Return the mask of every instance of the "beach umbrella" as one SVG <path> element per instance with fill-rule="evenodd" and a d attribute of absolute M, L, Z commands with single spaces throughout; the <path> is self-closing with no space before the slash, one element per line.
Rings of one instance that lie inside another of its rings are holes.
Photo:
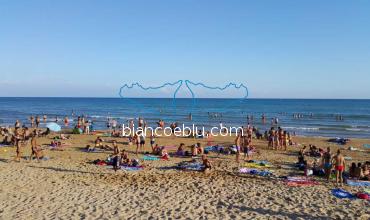
<path fill-rule="evenodd" d="M 46 126 L 48 128 L 52 131 L 56 132 L 61 131 L 61 126 L 56 123 L 52 122 L 51 123 L 47 123 Z"/>

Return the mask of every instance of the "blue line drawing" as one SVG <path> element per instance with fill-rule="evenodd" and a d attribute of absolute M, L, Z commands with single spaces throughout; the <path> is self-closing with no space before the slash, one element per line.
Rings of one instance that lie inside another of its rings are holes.
<path fill-rule="evenodd" d="M 241 82 L 238 86 L 236 83 L 229 82 L 226 86 L 222 87 L 216 86 L 208 86 L 201 82 L 195 83 L 189 80 L 185 80 L 185 84 L 192 96 L 192 98 L 193 104 L 192 109 L 195 107 L 196 103 L 196 99 L 195 95 L 193 91 L 189 85 L 190 84 L 194 86 L 201 86 L 208 89 L 215 90 L 223 91 L 229 88 L 229 87 L 233 87 L 237 89 L 244 89 L 245 91 L 245 95 L 241 98 L 238 100 L 245 100 L 248 98 L 249 92 L 248 88 L 242 83 Z"/>
<path fill-rule="evenodd" d="M 183 85 L 183 83 L 189 92 L 190 92 L 192 100 L 192 105 L 190 109 L 190 113 L 192 113 L 196 104 L 196 95 L 191 87 L 192 86 L 200 86 L 207 89 L 214 90 L 223 91 L 229 88 L 234 88 L 239 90 L 240 89 L 244 91 L 244 95 L 236 100 L 241 101 L 243 101 L 247 99 L 249 94 L 249 90 L 248 90 L 247 86 L 242 83 L 238 84 L 231 82 L 222 87 L 218 86 L 209 86 L 201 82 L 195 82 L 188 80 L 179 80 L 175 82 L 167 82 L 159 86 L 150 86 L 146 87 L 137 82 L 135 83 L 130 84 L 126 84 L 121 87 L 119 91 L 119 96 L 122 98 L 128 99 L 132 102 L 135 102 L 135 101 L 123 95 L 123 90 L 126 89 L 132 89 L 135 87 L 137 87 L 145 91 L 152 90 L 158 90 L 165 87 L 169 86 L 173 86 L 177 85 L 176 89 L 173 94 L 172 99 L 172 101 L 173 111 L 176 112 L 176 97 L 179 91 Z M 137 102 L 135 103 L 137 104 L 141 104 Z M 226 109 L 229 106 L 225 106 Z"/>

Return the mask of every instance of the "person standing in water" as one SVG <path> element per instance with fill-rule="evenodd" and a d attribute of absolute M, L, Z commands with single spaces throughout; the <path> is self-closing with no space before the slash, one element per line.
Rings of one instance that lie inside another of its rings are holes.
<path fill-rule="evenodd" d="M 40 117 L 38 116 L 36 116 L 36 128 L 39 128 L 40 121 Z"/>
<path fill-rule="evenodd" d="M 336 178 L 336 184 L 338 187 L 338 183 L 341 187 L 343 184 L 343 173 L 345 170 L 345 160 L 339 149 L 338 148 L 337 154 L 333 157 L 332 162 L 332 164 L 335 164 Z"/>

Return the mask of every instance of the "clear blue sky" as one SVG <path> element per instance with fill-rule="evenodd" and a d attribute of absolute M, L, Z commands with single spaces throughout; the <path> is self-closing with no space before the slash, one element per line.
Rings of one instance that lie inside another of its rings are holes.
<path fill-rule="evenodd" d="M 0 0 L 0 96 L 80 96 L 117 97 L 117 91 L 122 84 L 139 81 L 146 85 L 158 85 L 168 81 L 175 81 L 179 79 L 188 79 L 205 82 L 211 85 L 221 85 L 230 81 L 246 83 L 253 98 L 370 98 L 370 1 L 309 0 L 305 1 L 223 0 L 181 0 L 81 1 L 77 0 L 67 1 Z"/>

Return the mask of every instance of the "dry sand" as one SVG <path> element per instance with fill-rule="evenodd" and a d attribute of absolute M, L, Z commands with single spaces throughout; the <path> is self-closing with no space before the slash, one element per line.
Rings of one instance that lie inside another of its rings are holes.
<path fill-rule="evenodd" d="M 88 163 L 96 159 L 105 159 L 110 153 L 87 153 L 80 150 L 94 140 L 97 136 L 73 135 L 71 140 L 64 141 L 73 144 L 64 151 L 45 151 L 52 160 L 39 162 L 31 161 L 14 162 L 15 149 L 8 147 L 0 149 L 0 219 L 366 219 L 370 219 L 369 202 L 361 200 L 336 199 L 329 191 L 334 188 L 334 184 L 326 184 L 319 178 L 320 185 L 312 187 L 288 187 L 278 180 L 239 174 L 235 172 L 238 168 L 234 156 L 221 155 L 219 159 L 211 152 L 210 157 L 216 168 L 212 173 L 184 172 L 170 168 L 178 162 L 186 159 L 173 158 L 169 161 L 145 161 L 146 169 L 140 172 L 115 171 Z M 272 170 L 279 175 L 294 175 L 300 173 L 288 165 L 296 162 L 298 147 L 292 147 L 286 152 L 265 150 L 267 143 L 263 141 L 254 141 L 261 153 L 253 159 L 269 160 L 277 167 Z M 157 138 L 157 142 L 162 145 L 178 145 L 181 141 L 188 145 L 196 143 L 200 139 L 178 138 Z M 324 138 L 295 138 L 301 144 L 314 144 L 320 147 L 332 146 L 334 151 L 339 145 L 328 144 Z M 364 152 L 356 152 L 344 150 L 344 155 L 352 157 L 356 161 L 370 160 L 369 151 Z M 233 144 L 233 138 L 228 137 L 214 139 L 214 143 Z M 363 143 L 370 143 L 370 140 L 353 140 L 349 145 L 361 148 Z M 134 152 L 134 147 L 121 144 L 127 140 L 118 138 L 120 148 Z M 40 138 L 39 143 L 49 143 L 52 136 L 48 138 Z M 357 192 L 358 188 L 345 186 L 346 191 Z M 25 155 L 29 155 L 29 145 L 25 149 Z M 107 142 L 114 138 L 106 138 Z M 207 140 L 201 140 L 205 145 Z"/>

